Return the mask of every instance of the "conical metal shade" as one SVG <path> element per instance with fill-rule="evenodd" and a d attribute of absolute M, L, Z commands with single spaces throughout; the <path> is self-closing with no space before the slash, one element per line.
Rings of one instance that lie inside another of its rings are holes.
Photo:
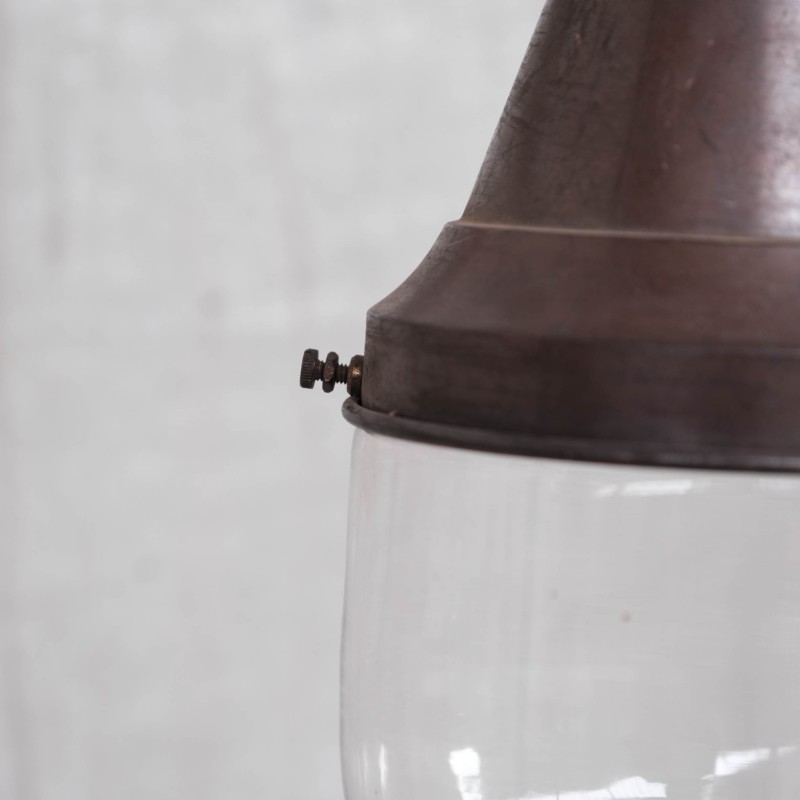
<path fill-rule="evenodd" d="M 427 258 L 403 285 L 369 312 L 361 403 L 347 402 L 345 416 L 362 427 L 400 436 L 481 449 L 607 461 L 757 469 L 800 469 L 800 2 L 786 0 L 551 0 L 544 13 L 461 221 L 447 225 Z"/>

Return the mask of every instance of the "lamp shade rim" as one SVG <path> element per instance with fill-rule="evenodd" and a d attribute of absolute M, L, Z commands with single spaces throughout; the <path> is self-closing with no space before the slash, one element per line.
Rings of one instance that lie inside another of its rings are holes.
<path fill-rule="evenodd" d="M 800 473 L 800 451 L 736 447 L 721 445 L 674 443 L 667 442 L 584 439 L 472 427 L 415 419 L 368 409 L 351 397 L 343 403 L 342 414 L 347 422 L 366 432 L 425 444 L 516 456 L 623 465 L 632 465 L 699 470 L 781 473 Z"/>

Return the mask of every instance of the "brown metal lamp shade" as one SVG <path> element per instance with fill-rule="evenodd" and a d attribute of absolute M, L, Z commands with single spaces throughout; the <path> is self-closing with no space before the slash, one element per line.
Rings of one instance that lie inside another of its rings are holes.
<path fill-rule="evenodd" d="M 357 426 L 391 435 L 477 449 L 613 462 L 763 470 L 800 470 L 800 4 L 786 0 L 551 0 L 544 12 L 462 220 L 447 225 L 427 258 L 403 285 L 369 312 L 361 400 L 345 403 L 345 416 Z"/>

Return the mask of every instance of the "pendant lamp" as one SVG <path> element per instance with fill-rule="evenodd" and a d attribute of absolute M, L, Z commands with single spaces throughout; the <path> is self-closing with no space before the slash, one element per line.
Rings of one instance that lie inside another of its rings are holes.
<path fill-rule="evenodd" d="M 354 427 L 342 666 L 342 758 L 346 800 L 797 800 L 800 796 L 800 8 L 799 0 L 549 0 L 462 218 L 447 225 L 425 260 L 398 289 L 367 312 L 365 352 L 347 364 L 306 351 L 301 385 L 347 383 L 344 416 Z"/>

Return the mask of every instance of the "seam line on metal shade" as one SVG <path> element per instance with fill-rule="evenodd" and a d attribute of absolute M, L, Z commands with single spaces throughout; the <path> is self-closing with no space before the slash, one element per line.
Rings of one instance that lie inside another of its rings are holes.
<path fill-rule="evenodd" d="M 472 228 L 486 230 L 514 231 L 548 235 L 590 238 L 625 239 L 705 244 L 725 244 L 755 246 L 800 246 L 800 237 L 742 236 L 735 236 L 720 234 L 693 234 L 662 231 L 648 231 L 583 228 L 569 228 L 553 226 L 539 226 L 508 223 L 486 223 L 461 219 L 450 222 L 446 227 Z"/>

